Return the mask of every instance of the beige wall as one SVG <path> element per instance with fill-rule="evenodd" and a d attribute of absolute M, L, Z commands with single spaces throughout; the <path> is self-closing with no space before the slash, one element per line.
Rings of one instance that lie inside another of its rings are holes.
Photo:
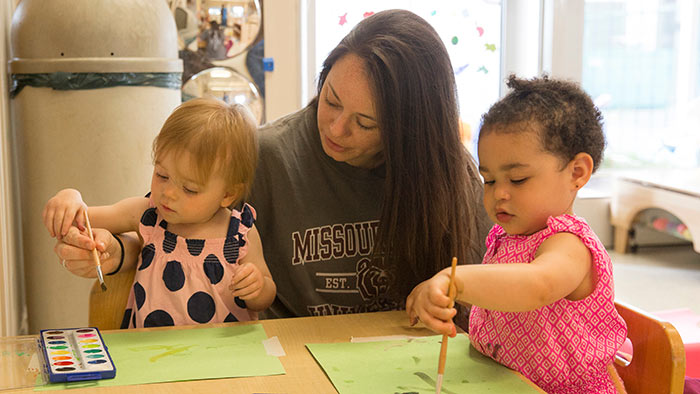
<path fill-rule="evenodd" d="M 26 329 L 26 318 L 24 306 L 23 291 L 22 267 L 18 252 L 19 248 L 19 238 L 16 223 L 17 217 L 16 213 L 13 184 L 16 179 L 12 176 L 11 165 L 11 154 L 8 85 L 8 76 L 6 72 L 6 67 L 2 67 L 0 82 L 0 246 L 0 335 L 15 335 L 23 333 Z M 14 2 L 0 2 L 0 57 L 0 64 L 7 65 L 9 49 L 9 31 Z"/>
<path fill-rule="evenodd" d="M 302 58 L 300 18 L 301 9 L 299 0 L 265 0 L 264 13 L 265 57 L 272 57 L 274 61 L 274 71 L 265 73 L 265 84 L 266 88 L 265 111 L 267 120 L 271 121 L 300 109 L 304 104 L 301 97 L 302 85 Z"/>

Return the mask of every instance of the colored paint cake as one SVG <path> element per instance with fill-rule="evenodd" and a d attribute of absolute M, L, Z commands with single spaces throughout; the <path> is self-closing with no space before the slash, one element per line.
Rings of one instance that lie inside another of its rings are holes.
<path fill-rule="evenodd" d="M 41 330 L 40 335 L 40 344 L 44 354 L 45 370 L 51 382 L 64 382 L 112 378 L 116 375 L 116 370 L 98 329 L 93 327 L 84 328 Z"/>

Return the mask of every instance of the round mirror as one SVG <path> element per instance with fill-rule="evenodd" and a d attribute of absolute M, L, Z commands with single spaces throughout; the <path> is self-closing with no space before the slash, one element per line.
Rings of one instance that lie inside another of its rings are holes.
<path fill-rule="evenodd" d="M 198 97 L 214 97 L 222 100 L 228 103 L 235 103 L 244 105 L 250 110 L 256 119 L 258 124 L 261 124 L 263 120 L 263 102 L 254 84 L 244 76 L 233 69 L 228 67 L 214 67 L 202 71 L 191 77 L 184 85 L 182 89 L 183 101 Z"/>
<path fill-rule="evenodd" d="M 260 4 L 258 0 L 171 0 L 171 6 L 178 30 L 181 48 L 200 52 L 209 60 L 222 60 L 234 57 L 248 49 L 257 38 L 262 21 Z"/>

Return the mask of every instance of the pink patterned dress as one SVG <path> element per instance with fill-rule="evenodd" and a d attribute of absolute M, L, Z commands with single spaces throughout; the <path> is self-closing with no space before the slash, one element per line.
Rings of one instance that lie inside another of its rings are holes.
<path fill-rule="evenodd" d="M 469 319 L 469 335 L 473 346 L 483 354 L 510 368 L 518 371 L 550 394 L 612 393 L 616 393 L 613 383 L 607 374 L 606 367 L 625 340 L 627 331 L 626 324 L 614 307 L 614 293 L 611 261 L 604 247 L 585 221 L 574 214 L 548 218 L 547 228 L 531 235 L 508 235 L 499 224 L 492 228 L 487 238 L 487 250 L 482 264 L 502 264 L 531 262 L 540 244 L 549 237 L 562 231 L 577 235 L 591 252 L 598 280 L 592 293 L 582 300 L 574 301 L 563 299 L 529 312 L 501 312 L 472 306 Z"/>
<path fill-rule="evenodd" d="M 229 286 L 237 263 L 247 252 L 247 233 L 252 228 L 255 218 L 255 210 L 245 203 L 241 211 L 232 210 L 226 237 L 210 239 L 186 239 L 167 230 L 168 224 L 157 212 L 155 208 L 148 208 L 141 217 L 139 231 L 144 241 L 144 246 L 140 255 L 134 280 L 127 304 L 121 328 L 131 328 L 245 321 L 257 319 L 257 313 L 246 309 L 245 301 L 232 296 Z"/>

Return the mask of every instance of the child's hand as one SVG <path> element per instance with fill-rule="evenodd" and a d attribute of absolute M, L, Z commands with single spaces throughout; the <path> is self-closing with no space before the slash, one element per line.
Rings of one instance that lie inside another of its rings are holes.
<path fill-rule="evenodd" d="M 81 230 L 85 230 L 85 225 L 82 211 L 87 211 L 87 205 L 83 202 L 81 194 L 76 189 L 64 189 L 59 192 L 47 202 L 42 213 L 44 224 L 51 236 L 60 240 L 67 234 L 69 229 L 74 223 Z"/>
<path fill-rule="evenodd" d="M 456 335 L 456 329 L 452 319 L 457 313 L 452 301 L 448 296 L 449 276 L 450 269 L 441 271 L 430 279 L 423 282 L 416 286 L 409 295 L 406 302 L 406 310 L 412 325 L 416 324 L 419 320 L 428 328 L 435 332 L 453 337 Z"/>
<path fill-rule="evenodd" d="M 252 263 L 246 262 L 238 265 L 231 281 L 229 288 L 231 290 L 234 297 L 238 297 L 244 300 L 249 300 L 257 298 L 261 294 L 265 281 L 262 272 Z"/>

